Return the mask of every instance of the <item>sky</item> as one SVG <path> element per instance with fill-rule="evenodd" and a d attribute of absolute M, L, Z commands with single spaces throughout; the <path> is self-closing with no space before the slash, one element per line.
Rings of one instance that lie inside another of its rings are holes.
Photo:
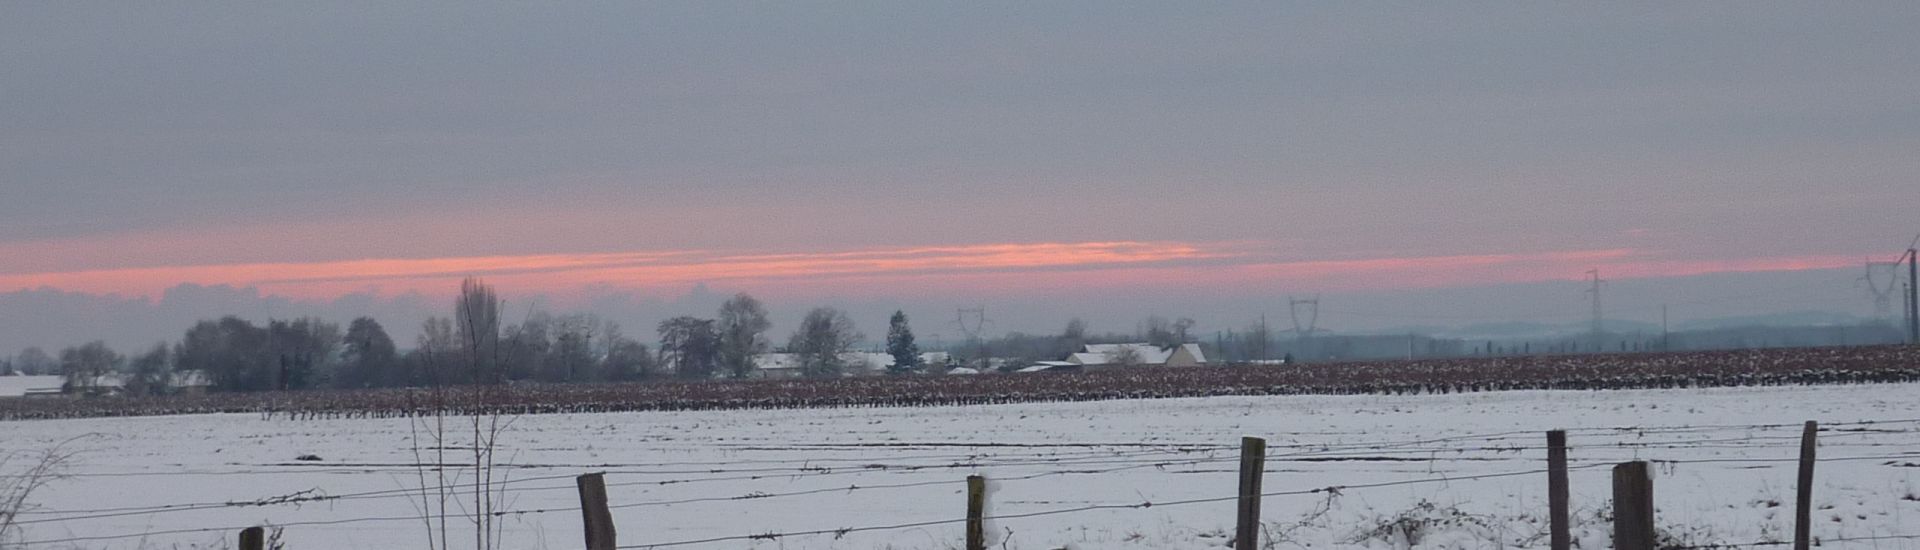
<path fill-rule="evenodd" d="M 967 2 L 963 3 L 250 3 L 140 4 L 61 2 L 0 4 L 0 351 L 104 339 L 125 347 L 176 337 L 197 317 L 376 316 L 404 339 L 426 315 L 445 315 L 461 276 L 480 275 L 509 299 L 509 310 L 595 311 L 640 333 L 664 316 L 706 313 L 730 292 L 750 292 L 774 305 L 777 332 L 810 306 L 843 306 L 876 335 L 893 307 L 922 319 L 922 332 L 952 331 L 955 307 L 988 306 L 992 330 L 1052 331 L 1078 315 L 1097 330 L 1130 331 L 1148 314 L 1194 317 L 1205 330 L 1226 330 L 1287 309 L 1288 297 L 1323 296 L 1326 322 L 1346 331 L 1513 320 L 1578 321 L 1589 313 L 1582 279 L 1598 268 L 1617 316 L 1648 320 L 1661 303 L 1690 303 L 1685 318 L 1816 310 L 1871 315 L 1862 262 L 1891 259 L 1920 229 L 1914 209 L 1920 171 L 1920 9 L 1906 2 L 1684 4 Z"/>

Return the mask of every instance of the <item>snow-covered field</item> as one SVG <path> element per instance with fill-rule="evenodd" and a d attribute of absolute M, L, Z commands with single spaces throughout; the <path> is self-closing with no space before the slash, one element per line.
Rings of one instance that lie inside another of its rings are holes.
<path fill-rule="evenodd" d="M 1543 431 L 1569 428 L 1576 538 L 1581 548 L 1608 548 L 1609 525 L 1598 518 L 1610 498 L 1609 464 L 1632 459 L 1667 461 L 1656 464 L 1657 522 L 1689 544 L 1786 540 L 1791 534 L 1800 421 L 1823 422 L 1814 535 L 1829 538 L 1920 533 L 1920 492 L 1911 463 L 1920 461 L 1920 385 L 1886 385 L 1590 392 L 1502 392 L 1442 395 L 1241 397 L 959 407 L 547 415 L 516 418 L 502 440 L 501 461 L 513 463 L 505 507 L 520 512 L 503 517 L 508 548 L 578 548 L 582 536 L 572 475 L 604 470 L 622 547 L 726 537 L 933 522 L 964 517 L 964 476 L 978 472 L 996 480 L 990 514 L 1008 516 L 1109 504 L 1157 503 L 1151 507 L 1104 509 L 994 521 L 991 529 L 1007 549 L 1102 548 L 1223 548 L 1231 537 L 1235 503 L 1229 500 L 1180 505 L 1176 501 L 1233 497 L 1240 436 L 1266 436 L 1270 446 L 1265 491 L 1273 493 L 1349 485 L 1339 492 L 1267 497 L 1263 507 L 1267 538 L 1277 548 L 1525 548 L 1546 546 L 1546 475 Z M 251 414 L 0 423 L 0 449 L 37 450 L 73 438 L 74 475 L 38 494 L 23 537 L 37 548 L 203 548 L 224 546 L 240 525 L 283 524 L 288 548 L 425 548 L 416 502 L 396 490 L 418 485 L 408 420 L 266 420 Z M 959 548 L 963 526 L 945 523 L 909 528 L 689 544 L 689 548 Z M 157 505 L 251 501 L 303 492 L 359 497 L 301 504 L 156 510 Z M 1852 548 L 1917 548 L 1920 540 L 1886 539 L 1826 545 Z M 49 542 L 192 529 L 212 531 Z M 471 530 L 452 540 L 471 546 Z"/>

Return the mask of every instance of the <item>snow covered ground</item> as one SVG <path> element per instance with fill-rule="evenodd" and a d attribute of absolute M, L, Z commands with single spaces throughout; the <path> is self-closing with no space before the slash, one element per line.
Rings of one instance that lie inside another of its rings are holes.
<path fill-rule="evenodd" d="M 1267 497 L 1262 510 L 1268 539 L 1276 548 L 1534 548 L 1546 546 L 1545 430 L 1570 429 L 1576 540 L 1583 549 L 1608 547 L 1609 464 L 1627 460 L 1674 461 L 1656 463 L 1657 522 L 1676 540 L 1691 544 L 1788 540 L 1791 534 L 1799 422 L 1823 422 L 1814 534 L 1826 539 L 1920 533 L 1920 483 L 1912 478 L 1920 459 L 1920 385 L 1886 385 L 1590 392 L 1499 392 L 1443 395 L 1238 397 L 959 407 L 549 415 L 517 417 L 502 438 L 501 460 L 512 464 L 504 520 L 508 548 L 578 548 L 582 536 L 572 475 L 605 470 L 621 545 L 635 547 L 703 539 L 957 520 L 965 514 L 964 476 L 978 472 L 996 480 L 990 512 L 997 516 L 1152 502 L 1156 505 L 995 520 L 992 530 L 1007 549 L 1224 548 L 1232 534 L 1238 441 L 1244 435 L 1267 437 L 1270 445 L 1265 490 L 1270 493 L 1348 486 L 1339 491 Z M 34 450 L 74 438 L 74 475 L 39 494 L 22 538 L 37 548 L 218 548 L 245 524 L 278 523 L 290 548 L 424 548 L 427 536 L 404 489 L 418 485 L 409 420 L 268 420 L 250 414 L 0 423 L 0 450 Z M 661 547 L 797 549 L 958 549 L 963 537 L 959 522 L 905 528 Z M 352 497 L 295 504 L 231 507 L 218 504 L 302 493 Z M 1920 539 L 1828 543 L 1839 548 L 1920 548 Z M 455 547 L 471 546 L 471 532 L 456 527 Z M 151 508 L 205 502 L 205 508 Z M 1178 500 L 1229 499 L 1181 505 Z"/>

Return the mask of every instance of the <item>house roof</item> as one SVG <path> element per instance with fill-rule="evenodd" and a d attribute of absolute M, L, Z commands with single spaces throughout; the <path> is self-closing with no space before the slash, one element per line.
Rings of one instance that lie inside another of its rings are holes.
<path fill-rule="evenodd" d="M 1187 350 L 1197 363 L 1206 363 L 1207 361 L 1200 345 L 1196 343 L 1189 343 L 1181 345 L 1182 348 Z"/>
<path fill-rule="evenodd" d="M 1159 365 L 1167 363 L 1177 350 L 1185 350 L 1200 363 L 1207 362 L 1198 344 L 1188 343 L 1175 348 L 1163 348 L 1147 343 L 1121 343 L 1119 344 L 1086 344 L 1086 352 L 1076 353 L 1068 360 L 1077 363 L 1091 365 L 1109 364 L 1113 359 L 1131 351 L 1140 365 Z"/>
<path fill-rule="evenodd" d="M 1081 352 L 1072 354 L 1068 359 L 1068 362 L 1085 365 L 1098 365 L 1107 363 L 1107 355 L 1096 353 Z"/>
<path fill-rule="evenodd" d="M 786 353 L 762 353 L 754 356 L 754 362 L 756 367 L 761 370 L 790 370 L 800 368 L 800 363 L 796 354 Z"/>
<path fill-rule="evenodd" d="M 36 390 L 42 390 L 51 389 L 57 392 L 62 386 L 64 382 L 64 377 L 56 375 L 22 375 L 18 376 L 0 376 L 0 397 L 20 397 Z"/>
<path fill-rule="evenodd" d="M 176 387 L 208 387 L 212 385 L 212 379 L 204 370 L 182 370 L 173 372 L 172 385 Z"/>
<path fill-rule="evenodd" d="M 858 367 L 864 364 L 873 369 L 883 369 L 891 367 L 894 363 L 894 359 L 890 354 L 873 352 L 849 352 L 841 355 L 841 360 L 851 366 Z"/>
<path fill-rule="evenodd" d="M 762 353 L 754 356 L 755 364 L 758 369 L 776 371 L 798 369 L 802 367 L 798 354 L 790 353 Z M 863 365 L 869 365 L 873 368 L 885 368 L 893 365 L 893 359 L 891 355 L 883 353 L 863 352 L 849 352 L 841 355 L 841 359 L 849 366 L 858 368 Z"/>

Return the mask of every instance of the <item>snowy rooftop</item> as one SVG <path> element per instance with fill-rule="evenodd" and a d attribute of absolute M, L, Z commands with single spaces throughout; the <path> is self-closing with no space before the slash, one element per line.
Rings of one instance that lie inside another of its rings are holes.
<path fill-rule="evenodd" d="M 27 376 L 0 376 L 0 397 L 20 397 L 26 395 L 29 390 L 49 390 L 57 391 L 63 386 L 64 377 L 56 375 L 29 375 Z"/>
<path fill-rule="evenodd" d="M 1175 348 L 1163 348 L 1147 343 L 1123 343 L 1119 344 L 1086 344 L 1086 352 L 1074 353 L 1073 361 L 1083 364 L 1104 364 L 1131 351 L 1139 364 L 1155 365 L 1167 363 L 1176 350 L 1184 349 L 1194 357 L 1196 361 L 1202 363 L 1206 361 L 1199 345 L 1188 343 Z"/>

